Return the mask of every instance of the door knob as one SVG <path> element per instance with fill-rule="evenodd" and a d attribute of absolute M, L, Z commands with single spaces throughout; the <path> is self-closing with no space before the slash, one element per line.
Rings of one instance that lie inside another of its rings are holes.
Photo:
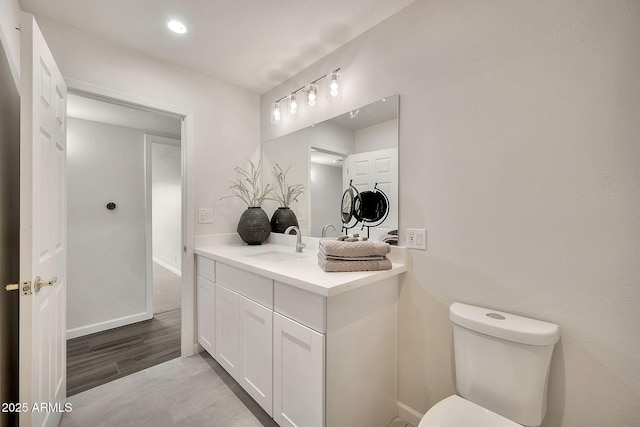
<path fill-rule="evenodd" d="M 49 286 L 54 286 L 57 281 L 57 277 L 53 277 L 52 279 L 48 281 L 44 281 L 38 276 L 37 275 L 34 281 L 34 288 L 35 292 L 38 292 L 42 287 Z"/>

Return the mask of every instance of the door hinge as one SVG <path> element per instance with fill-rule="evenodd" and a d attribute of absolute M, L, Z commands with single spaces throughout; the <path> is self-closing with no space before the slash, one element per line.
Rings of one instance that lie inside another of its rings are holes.
<path fill-rule="evenodd" d="M 31 283 L 30 281 L 26 281 L 24 282 L 13 284 L 9 284 L 5 286 L 5 290 L 8 291 L 20 290 L 22 296 L 23 295 L 31 295 L 32 291 L 31 290 Z"/>

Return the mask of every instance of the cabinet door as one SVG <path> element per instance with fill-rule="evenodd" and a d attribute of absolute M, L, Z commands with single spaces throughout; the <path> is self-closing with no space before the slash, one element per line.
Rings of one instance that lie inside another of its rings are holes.
<path fill-rule="evenodd" d="M 273 371 L 272 367 L 273 353 L 273 311 L 253 301 L 241 296 L 240 301 L 241 349 L 240 384 L 254 400 L 256 400 L 271 417 L 273 413 Z"/>
<path fill-rule="evenodd" d="M 216 341 L 215 354 L 215 358 L 222 367 L 238 381 L 240 380 L 239 372 L 240 360 L 240 295 L 216 283 L 215 288 L 215 303 L 216 308 L 215 315 L 216 332 L 215 337 Z"/>
<path fill-rule="evenodd" d="M 325 336 L 279 314 L 274 312 L 274 396 L 273 400 L 274 408 L 274 419 L 281 427 L 324 427 L 324 354 Z"/>
<path fill-rule="evenodd" d="M 215 291 L 214 293 L 215 286 L 213 282 L 201 276 L 197 276 L 197 325 L 198 341 L 209 354 L 215 357 Z"/>

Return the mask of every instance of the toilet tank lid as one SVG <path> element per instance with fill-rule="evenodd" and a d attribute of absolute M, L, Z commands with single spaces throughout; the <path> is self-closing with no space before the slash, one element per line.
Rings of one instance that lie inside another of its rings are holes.
<path fill-rule="evenodd" d="M 455 302 L 450 307 L 449 313 L 451 321 L 458 325 L 487 335 L 514 342 L 531 345 L 539 346 L 555 344 L 559 338 L 559 327 L 555 324 L 494 310 Z"/>

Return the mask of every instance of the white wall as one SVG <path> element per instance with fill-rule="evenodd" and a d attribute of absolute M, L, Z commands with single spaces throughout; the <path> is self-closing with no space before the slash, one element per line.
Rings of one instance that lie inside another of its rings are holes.
<path fill-rule="evenodd" d="M 259 96 L 253 93 L 153 58 L 89 34 L 43 18 L 35 16 L 64 77 L 79 80 L 147 99 L 176 106 L 193 112 L 193 135 L 188 135 L 194 142 L 193 164 L 195 209 L 202 207 L 215 208 L 213 224 L 195 224 L 194 235 L 234 232 L 243 209 L 242 203 L 232 199 L 218 200 L 227 194 L 228 180 L 233 176 L 235 166 L 244 166 L 247 158 L 257 160 L 259 152 Z M 187 212 L 195 219 L 196 212 Z"/>
<path fill-rule="evenodd" d="M 177 274 L 181 274 L 181 253 L 182 249 L 181 236 L 181 146 L 155 142 L 151 144 L 152 202 L 152 225 L 153 259 L 160 264 Z"/>
<path fill-rule="evenodd" d="M 490 307 L 558 323 L 562 336 L 552 360 L 546 427 L 636 425 L 640 417 L 640 317 L 636 306 L 640 298 L 640 191 L 640 120 L 640 2 L 587 0 L 519 2 L 498 1 L 420 0 L 261 97 L 262 137 L 264 141 L 394 93 L 400 93 L 400 233 L 407 227 L 428 229 L 427 251 L 410 251 L 410 268 L 402 283 L 399 297 L 398 400 L 421 413 L 454 391 L 451 332 L 447 309 L 454 300 Z M 336 67 L 343 67 L 343 102 L 304 113 L 277 128 L 269 123 L 269 103 Z"/>
<path fill-rule="evenodd" d="M 150 318 L 146 310 L 146 266 L 144 134 L 139 130 L 68 117 L 67 156 L 68 240 L 68 290 L 67 317 L 68 337 L 75 337 Z M 106 208 L 107 202 L 114 202 L 117 207 L 113 211 Z"/>

